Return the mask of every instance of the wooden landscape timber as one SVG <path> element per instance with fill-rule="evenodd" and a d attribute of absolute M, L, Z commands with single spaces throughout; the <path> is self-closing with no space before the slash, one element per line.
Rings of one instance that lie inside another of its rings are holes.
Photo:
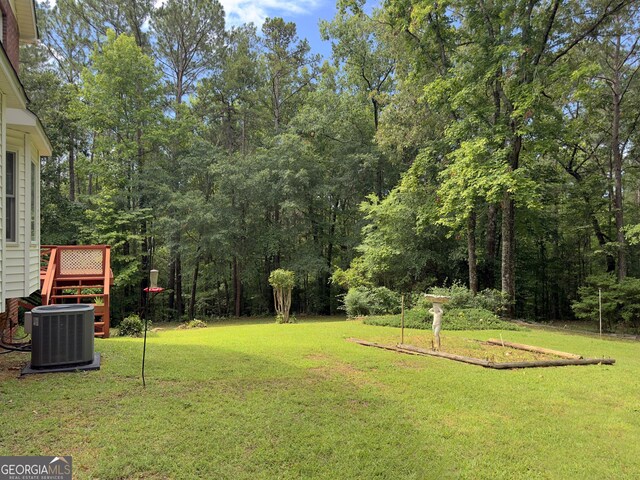
<path fill-rule="evenodd" d="M 529 345 L 510 342 L 494 339 L 488 339 L 486 343 L 499 346 L 508 347 L 520 350 L 528 351 L 538 353 L 554 355 L 562 358 L 569 359 L 583 359 L 583 356 L 575 354 Z"/>
<path fill-rule="evenodd" d="M 347 341 L 361 345 L 366 346 L 374 347 L 397 352 L 402 353 L 416 355 L 420 356 L 424 354 L 417 352 L 408 351 L 397 346 L 388 345 L 384 345 L 373 342 L 368 342 L 368 341 L 351 338 L 348 338 Z"/>
<path fill-rule="evenodd" d="M 487 360 L 459 355 L 417 347 L 412 345 L 400 344 L 395 346 L 389 345 L 385 345 L 358 339 L 350 338 L 346 340 L 361 345 L 399 352 L 400 353 L 424 356 L 432 356 L 439 357 L 492 369 L 511 369 L 578 365 L 613 365 L 616 359 L 606 358 L 599 359 L 595 358 L 563 358 L 559 359 L 515 362 L 494 362 Z M 506 341 L 504 346 L 507 347 Z"/>

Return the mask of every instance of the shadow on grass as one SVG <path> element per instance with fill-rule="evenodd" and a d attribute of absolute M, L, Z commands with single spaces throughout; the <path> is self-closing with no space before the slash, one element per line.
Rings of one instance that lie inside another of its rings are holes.
<path fill-rule="evenodd" d="M 103 370 L 87 374 L 55 374 L 32 377 L 19 383 L 10 382 L 6 390 L 8 405 L 6 445 L 11 454 L 41 453 L 43 448 L 72 453 L 79 478 L 362 478 L 426 478 L 424 462 L 409 461 L 387 445 L 404 445 L 404 454 L 409 458 L 423 458 L 420 441 L 422 435 L 407 418 L 399 418 L 399 406 L 367 383 L 357 384 L 342 370 L 331 364 L 321 370 L 281 361 L 277 347 L 272 358 L 216 347 L 157 344 L 147 352 L 147 388 L 143 390 L 139 382 L 140 344 L 104 341 L 99 344 L 104 357 Z M 430 454 L 430 461 L 443 464 L 439 454 Z M 284 348 L 283 358 L 290 353 Z"/>

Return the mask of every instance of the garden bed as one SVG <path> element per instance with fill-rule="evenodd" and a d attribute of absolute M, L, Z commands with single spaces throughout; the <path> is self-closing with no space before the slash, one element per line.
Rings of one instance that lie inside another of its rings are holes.
<path fill-rule="evenodd" d="M 401 353 L 414 355 L 433 356 L 485 367 L 485 368 L 506 369 L 559 366 L 604 364 L 611 365 L 615 363 L 615 359 L 605 358 L 585 358 L 576 354 L 557 351 L 535 346 L 508 342 L 492 339 L 485 341 L 457 338 L 452 342 L 448 342 L 447 347 L 437 351 L 425 341 L 425 337 L 412 337 L 406 339 L 404 343 L 393 345 L 387 345 L 369 341 L 351 338 L 347 340 L 360 345 L 385 349 Z"/>

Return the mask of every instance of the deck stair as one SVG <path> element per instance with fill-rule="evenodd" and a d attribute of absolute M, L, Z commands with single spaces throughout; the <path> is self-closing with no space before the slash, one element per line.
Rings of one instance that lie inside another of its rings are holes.
<path fill-rule="evenodd" d="M 113 274 L 110 267 L 110 247 L 106 245 L 99 245 L 77 246 L 43 246 L 41 253 L 41 285 L 42 305 L 67 304 L 80 303 L 93 305 L 95 310 L 95 336 L 107 338 L 109 334 L 110 320 L 110 287 L 113 283 Z"/>

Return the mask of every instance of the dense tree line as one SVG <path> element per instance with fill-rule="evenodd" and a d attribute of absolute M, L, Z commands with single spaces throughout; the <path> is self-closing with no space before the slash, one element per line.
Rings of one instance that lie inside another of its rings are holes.
<path fill-rule="evenodd" d="M 339 0 L 336 18 L 319 23 L 322 35 L 333 43 L 333 59 L 320 59 L 298 35 L 295 25 L 278 18 L 267 19 L 259 30 L 251 24 L 225 29 L 223 8 L 212 0 L 169 0 L 156 9 L 152 0 L 57 1 L 54 7 L 45 4 L 38 13 L 43 44 L 23 47 L 21 77 L 51 138 L 55 153 L 42 162 L 42 243 L 107 243 L 113 246 L 116 279 L 115 316 L 141 308 L 149 267 L 158 268 L 168 293 L 161 302 L 168 318 L 257 314 L 274 311 L 269 272 L 282 267 L 297 273 L 292 306 L 297 313 L 335 313 L 345 289 L 360 285 L 383 286 L 405 293 L 463 280 L 473 292 L 496 287 L 512 300 L 512 314 L 544 318 L 569 317 L 579 288 L 591 275 L 609 272 L 619 281 L 639 273 L 640 209 L 637 144 L 639 115 L 640 26 L 637 1 L 625 0 L 447 0 L 439 2 L 388 0 L 368 15 L 361 0 Z"/>

